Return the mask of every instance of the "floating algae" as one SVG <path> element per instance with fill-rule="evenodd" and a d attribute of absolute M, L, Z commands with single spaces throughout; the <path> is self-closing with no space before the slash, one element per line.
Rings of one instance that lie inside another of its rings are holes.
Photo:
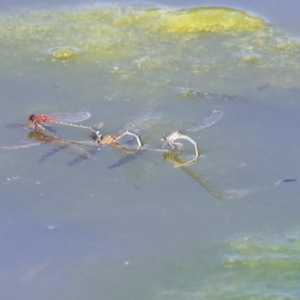
<path fill-rule="evenodd" d="M 177 287 L 172 287 L 172 290 L 166 290 L 165 293 L 169 292 L 186 298 L 198 300 L 223 299 L 227 300 L 236 299 L 298 299 L 299 295 L 300 265 L 299 260 L 300 240 L 299 232 L 279 234 L 277 236 L 267 235 L 260 235 L 238 238 L 223 244 L 218 244 L 218 249 L 211 248 L 204 259 L 202 252 L 197 261 L 194 254 L 193 259 L 186 258 L 182 263 L 176 262 L 176 270 L 172 270 L 175 278 L 188 278 L 188 285 Z M 205 265 L 205 260 L 209 261 L 211 258 L 213 261 L 209 267 Z M 206 274 L 202 278 L 200 274 Z M 156 299 L 160 296 L 159 291 Z M 210 266 L 214 264 L 214 268 Z"/>
<path fill-rule="evenodd" d="M 13 45 L 35 50 L 40 47 L 54 48 L 58 45 L 72 45 L 86 51 L 97 52 L 101 55 L 108 52 L 112 55 L 132 51 L 139 45 L 149 38 L 156 38 L 158 33 L 179 34 L 183 35 L 190 34 L 198 35 L 204 33 L 212 33 L 233 35 L 265 29 L 265 22 L 259 18 L 238 10 L 223 8 L 196 8 L 184 10 L 127 8 L 122 10 L 119 7 L 102 7 L 74 10 L 38 11 L 9 15 L 3 15 L 0 19 L 0 41 L 2 45 Z M 70 54 L 65 51 L 63 55 L 53 55 L 57 58 Z"/>
<path fill-rule="evenodd" d="M 218 7 L 212 7 L 210 8 L 196 8 L 185 10 L 173 11 L 169 13 L 165 12 L 160 23 L 157 25 L 158 30 L 170 33 L 178 33 L 182 34 L 191 33 L 195 34 L 202 33 L 208 33 L 227 34 L 232 35 L 244 33 L 254 32 L 265 28 L 265 22 L 259 18 L 238 10 Z"/>
<path fill-rule="evenodd" d="M 146 81 L 156 88 L 173 82 L 181 82 L 184 77 L 188 89 L 197 90 L 229 96 L 228 86 L 236 86 L 241 90 L 250 86 L 268 85 L 289 88 L 298 87 L 300 70 L 300 43 L 296 40 L 291 39 L 276 31 L 262 19 L 241 10 L 219 7 L 199 7 L 188 9 L 120 7 L 111 5 L 100 5 L 91 7 L 64 9 L 22 12 L 0 16 L 0 29 L 1 59 L 16 58 L 25 64 L 26 61 L 65 62 L 84 65 L 88 63 L 105 69 L 121 80 L 136 79 L 135 85 L 141 79 L 144 86 Z M 142 76 L 149 76 L 149 81 Z M 157 80 L 154 84 L 153 75 Z M 157 77 L 158 70 L 161 76 Z M 199 86 L 202 82 L 205 86 Z"/>

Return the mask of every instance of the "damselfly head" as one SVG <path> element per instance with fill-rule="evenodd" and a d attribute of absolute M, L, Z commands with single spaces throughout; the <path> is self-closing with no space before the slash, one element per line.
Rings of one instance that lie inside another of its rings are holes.
<path fill-rule="evenodd" d="M 167 140 L 168 136 L 169 135 L 164 135 L 161 137 L 161 141 L 165 142 Z"/>
<path fill-rule="evenodd" d="M 34 121 L 35 115 L 36 114 L 31 114 L 27 116 L 27 120 L 30 121 Z"/>
<path fill-rule="evenodd" d="M 101 137 L 98 137 L 94 139 L 95 144 L 101 145 L 102 143 L 102 134 Z"/>

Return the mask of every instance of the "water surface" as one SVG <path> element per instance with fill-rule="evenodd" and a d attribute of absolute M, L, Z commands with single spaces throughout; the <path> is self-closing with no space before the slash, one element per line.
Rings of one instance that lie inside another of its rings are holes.
<path fill-rule="evenodd" d="M 135 111 L 153 99 L 165 116 L 142 134 L 143 142 L 156 149 L 162 146 L 160 138 L 163 134 L 183 127 L 217 109 L 224 111 L 224 118 L 217 124 L 191 136 L 198 142 L 201 155 L 198 163 L 183 169 L 174 167 L 175 162 L 158 153 L 145 153 L 122 167 L 112 169 L 108 168 L 125 155 L 122 151 L 108 147 L 99 148 L 91 159 L 70 165 L 75 156 L 60 150 L 47 155 L 53 147 L 47 144 L 14 150 L 1 149 L 1 259 L 0 288 L 6 299 L 50 299 L 54 290 L 58 299 L 186 299 L 298 299 L 300 294 L 297 249 L 299 242 L 298 193 L 299 187 L 298 144 L 299 74 L 299 40 L 265 19 L 262 14 L 228 8 L 200 8 L 180 9 L 155 5 L 141 7 L 108 4 L 92 6 L 18 11 L 2 14 L 0 21 L 1 62 L 0 85 L 2 103 L 1 146 L 26 145 L 35 141 L 27 137 L 28 131 L 5 128 L 5 124 L 16 123 L 26 124 L 26 116 L 31 113 L 89 109 L 93 116 L 83 124 L 94 125 L 104 121 L 103 134 L 115 132 Z M 77 140 L 89 139 L 89 132 L 56 125 L 61 137 Z M 193 147 L 185 142 L 183 159 L 193 157 Z M 223 196 L 216 197 L 215 191 Z"/>

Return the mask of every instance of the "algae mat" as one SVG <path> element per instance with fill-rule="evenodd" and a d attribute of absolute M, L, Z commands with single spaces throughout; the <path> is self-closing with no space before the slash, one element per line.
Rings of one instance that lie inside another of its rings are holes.
<path fill-rule="evenodd" d="M 188 80 L 190 88 L 197 86 L 200 78 L 207 82 L 214 79 L 215 90 L 223 91 L 230 82 L 241 88 L 264 84 L 272 84 L 287 88 L 298 88 L 299 77 L 300 47 L 299 41 L 287 37 L 260 18 L 240 10 L 218 7 L 209 7 L 185 9 L 175 9 L 159 7 L 142 8 L 111 6 L 96 6 L 73 9 L 60 9 L 48 11 L 23 11 L 0 16 L 0 27 L 1 58 L 6 60 L 12 58 L 20 61 L 55 62 L 67 62 L 85 67 L 96 64 L 97 68 L 110 67 L 112 72 L 124 78 L 139 78 L 149 75 L 148 71 L 160 71 L 162 76 L 167 76 L 171 80 Z"/>
<path fill-rule="evenodd" d="M 41 48 L 54 47 L 58 45 L 65 45 L 74 46 L 74 56 L 77 50 L 93 56 L 90 59 L 109 54 L 119 56 L 128 51 L 130 55 L 134 55 L 134 50 L 144 47 L 149 42 L 166 40 L 167 36 L 179 38 L 183 36 L 190 39 L 207 33 L 233 35 L 256 32 L 265 28 L 265 22 L 261 19 L 241 11 L 225 8 L 196 8 L 185 10 L 155 9 L 148 9 L 109 7 L 100 7 L 96 8 L 71 10 L 45 11 L 25 12 L 1 17 L 1 44 L 20 46 L 25 50 L 34 51 Z M 70 58 L 72 51 L 66 50 L 64 54 L 63 50 L 51 52 L 54 59 Z"/>
<path fill-rule="evenodd" d="M 203 7 L 179 10 L 161 7 L 143 8 L 112 6 L 97 6 L 72 9 L 60 9 L 49 11 L 25 11 L 0 16 L 0 40 L 2 57 L 25 62 L 32 60 L 42 62 L 67 62 L 79 65 L 95 64 L 98 69 L 110 67 L 112 72 L 123 78 L 138 78 L 149 75 L 148 71 L 160 71 L 163 76 L 169 80 L 189 80 L 189 87 L 198 86 L 199 78 L 207 81 L 214 79 L 215 91 L 224 91 L 228 83 L 243 87 L 270 84 L 290 88 L 298 88 L 299 77 L 300 45 L 299 41 L 285 36 L 266 23 L 263 19 L 235 9 L 216 7 Z"/>

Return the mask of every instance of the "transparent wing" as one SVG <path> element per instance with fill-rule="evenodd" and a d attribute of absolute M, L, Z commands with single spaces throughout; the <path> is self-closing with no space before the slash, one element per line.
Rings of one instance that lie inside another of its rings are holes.
<path fill-rule="evenodd" d="M 115 134 L 118 136 L 127 131 L 137 134 L 138 134 L 142 131 L 148 128 L 160 118 L 162 117 L 162 113 L 158 111 L 157 110 L 157 104 L 155 101 L 151 101 L 140 110 L 131 116 L 127 122 L 123 125 L 121 129 L 118 130 Z"/>
<path fill-rule="evenodd" d="M 58 113 L 46 114 L 47 117 L 54 120 L 61 122 L 70 123 L 75 123 L 83 121 L 89 118 L 90 118 L 91 114 L 89 111 L 85 110 L 78 110 L 80 111 L 75 111 L 62 113 Z"/>
<path fill-rule="evenodd" d="M 183 130 L 180 130 L 180 133 L 189 132 L 193 132 L 198 131 L 213 125 L 221 120 L 222 117 L 224 113 L 223 112 L 223 111 L 218 110 L 214 110 L 211 114 L 207 116 L 204 120 L 200 120 L 194 123 L 189 127 Z"/>

